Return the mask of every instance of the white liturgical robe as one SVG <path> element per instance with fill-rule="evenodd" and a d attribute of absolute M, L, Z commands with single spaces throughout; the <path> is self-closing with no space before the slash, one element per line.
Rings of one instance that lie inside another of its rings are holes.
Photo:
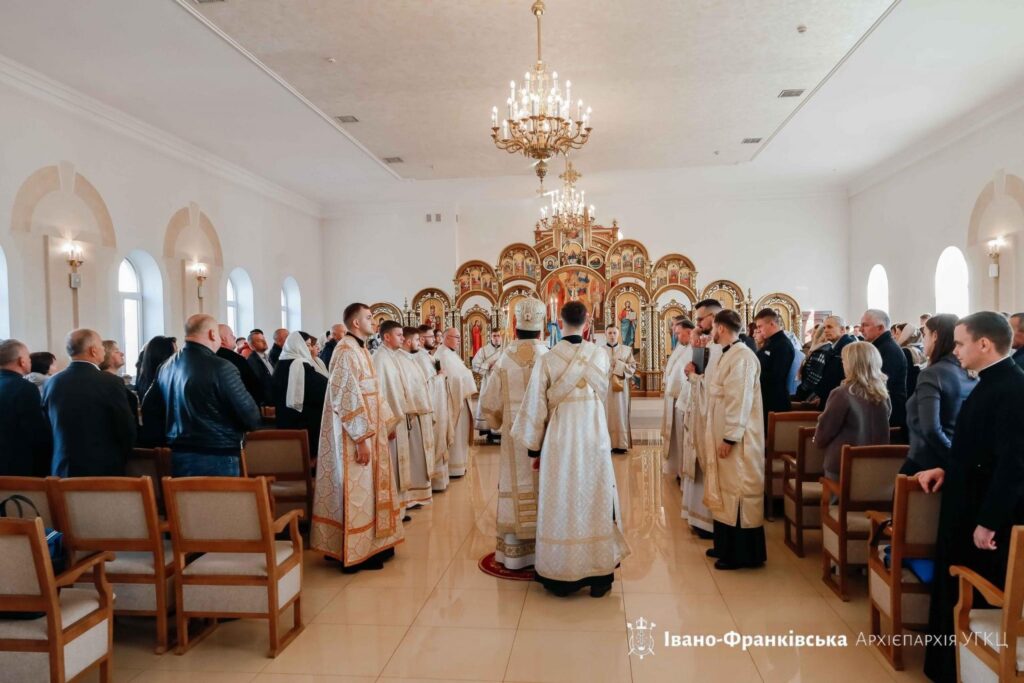
<path fill-rule="evenodd" d="M 454 426 L 449 416 L 449 390 L 446 376 L 438 373 L 433 356 L 425 349 L 420 350 L 410 356 L 416 362 L 427 382 L 427 388 L 434 416 L 434 472 L 431 478 L 432 490 L 438 492 L 446 490 L 449 484 L 448 465 L 449 448 L 454 436 Z"/>
<path fill-rule="evenodd" d="M 608 345 L 603 347 L 609 358 L 609 390 L 606 401 L 608 427 L 612 449 L 629 449 L 632 445 L 630 422 L 630 383 L 636 371 L 636 363 L 632 347 L 620 343 L 614 346 Z"/>
<path fill-rule="evenodd" d="M 685 374 L 685 366 L 692 361 L 693 349 L 690 345 L 678 344 L 668 359 L 663 372 L 663 414 L 661 431 L 663 455 L 663 473 L 680 478 L 680 486 L 682 489 L 682 461 L 685 413 L 690 400 L 690 384 Z"/>
<path fill-rule="evenodd" d="M 473 423 L 471 407 L 471 401 L 477 390 L 475 380 L 471 371 L 464 363 L 459 355 L 443 345 L 436 353 L 436 359 L 440 361 L 441 367 L 448 379 L 450 419 L 455 423 L 454 438 L 449 448 L 448 468 L 450 476 L 455 477 L 463 476 L 468 468 L 469 452 L 473 436 Z"/>
<path fill-rule="evenodd" d="M 527 447 L 507 432 L 501 443 L 497 512 L 497 543 L 495 559 L 509 569 L 516 571 L 535 564 L 534 542 L 537 522 L 537 496 L 536 473 L 533 469 L 533 460 L 527 455 Z M 497 430 L 506 425 L 512 425 L 522 403 L 535 364 L 549 349 L 538 339 L 512 341 L 496 362 L 481 391 L 479 402 L 480 410 L 489 428 Z"/>
<path fill-rule="evenodd" d="M 716 457 L 714 445 L 709 442 L 708 420 L 709 404 L 709 388 L 721 355 L 721 346 L 717 344 L 708 344 L 708 360 L 703 374 L 694 374 L 689 377 L 690 395 L 684 418 L 684 427 L 681 460 L 683 496 L 681 515 L 694 527 L 710 533 L 713 529 L 712 515 L 704 501 L 706 463 L 708 457 Z M 703 353 L 704 349 L 694 348 L 692 354 Z"/>
<path fill-rule="evenodd" d="M 500 345 L 495 346 L 489 342 L 477 351 L 471 362 L 472 369 L 480 378 L 480 393 L 483 394 L 488 379 L 494 366 L 500 357 L 503 349 Z M 478 402 L 475 416 L 475 426 L 478 431 L 489 431 L 486 419 L 482 413 Z M 489 430 L 495 432 L 499 430 Z"/>
<path fill-rule="evenodd" d="M 512 429 L 513 439 L 527 449 L 540 452 L 538 509 L 535 568 L 540 578 L 569 582 L 609 574 L 630 551 L 621 530 L 621 518 L 604 403 L 608 390 L 609 368 L 608 354 L 593 344 L 586 342 L 574 344 L 564 339 L 535 364 L 523 402 Z"/>

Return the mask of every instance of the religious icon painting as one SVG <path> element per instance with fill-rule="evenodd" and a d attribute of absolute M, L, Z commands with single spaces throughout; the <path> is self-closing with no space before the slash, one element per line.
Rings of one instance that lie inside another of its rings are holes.
<path fill-rule="evenodd" d="M 676 317 L 682 316 L 686 316 L 686 312 L 679 306 L 670 305 L 661 312 L 661 327 L 663 338 L 663 344 L 662 348 L 666 359 L 675 349 L 677 342 L 673 333 L 673 322 Z"/>
<path fill-rule="evenodd" d="M 620 328 L 620 342 L 635 349 L 640 349 L 639 319 L 641 307 L 638 295 L 632 292 L 621 292 L 615 299 L 615 306 L 613 323 Z"/>
<path fill-rule="evenodd" d="M 442 329 L 445 323 L 445 307 L 443 303 L 439 298 L 429 297 L 423 299 L 421 304 L 420 323 L 430 325 L 436 330 Z"/>
<path fill-rule="evenodd" d="M 543 261 L 543 266 L 544 270 L 548 271 L 552 271 L 558 268 L 559 265 L 557 257 L 554 255 L 550 255 L 545 257 Z"/>
<path fill-rule="evenodd" d="M 464 342 L 464 347 L 469 356 L 465 360 L 470 360 L 487 342 L 490 330 L 490 321 L 486 314 L 478 310 L 474 310 L 465 317 L 463 321 L 463 338 L 468 341 Z"/>
<path fill-rule="evenodd" d="M 588 266 L 594 270 L 598 270 L 604 265 L 602 257 L 598 254 L 591 254 L 588 261 Z"/>

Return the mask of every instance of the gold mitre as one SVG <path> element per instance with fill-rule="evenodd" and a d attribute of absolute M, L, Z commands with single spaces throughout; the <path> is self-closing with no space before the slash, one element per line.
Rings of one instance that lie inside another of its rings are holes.
<path fill-rule="evenodd" d="M 533 298 L 526 298 L 519 301 L 515 306 L 516 328 L 525 331 L 541 331 L 545 325 L 546 310 L 544 305 L 539 299 Z"/>

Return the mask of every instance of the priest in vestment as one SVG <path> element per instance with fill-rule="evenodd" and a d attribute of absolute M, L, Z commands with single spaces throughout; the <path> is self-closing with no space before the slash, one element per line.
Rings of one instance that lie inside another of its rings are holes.
<path fill-rule="evenodd" d="M 766 560 L 766 548 L 763 524 L 764 502 L 764 437 L 760 388 L 760 363 L 757 357 L 738 337 L 742 324 L 738 314 L 730 309 L 716 313 L 714 320 L 714 341 L 722 345 L 722 354 L 709 385 L 709 445 L 714 447 L 714 453 L 708 453 L 705 483 L 705 501 L 714 518 L 714 547 L 707 553 L 716 559 L 715 569 L 724 570 L 762 566 Z"/>
<path fill-rule="evenodd" d="M 604 349 L 609 358 L 609 391 L 606 401 L 607 416 L 612 452 L 621 454 L 626 452 L 632 445 L 630 422 L 630 383 L 636 371 L 636 363 L 631 345 L 619 344 L 620 332 L 616 327 L 609 327 L 606 331 L 607 344 Z"/>
<path fill-rule="evenodd" d="M 685 367 L 692 361 L 693 349 L 690 345 L 690 338 L 695 326 L 690 320 L 683 316 L 678 316 L 672 320 L 672 331 L 674 348 L 665 365 L 662 376 L 663 392 L 663 414 L 661 434 L 662 439 L 663 473 L 670 475 L 680 482 L 680 491 L 682 491 L 682 473 L 684 418 L 690 397 L 690 385 L 685 372 Z"/>
<path fill-rule="evenodd" d="M 432 492 L 437 493 L 445 491 L 450 483 L 448 468 L 449 449 L 454 437 L 454 427 L 449 414 L 449 405 L 450 397 L 447 378 L 440 369 L 440 362 L 434 359 L 438 346 L 434 329 L 428 325 L 423 324 L 418 327 L 421 350 L 411 354 L 412 359 L 418 364 L 427 383 L 428 395 L 430 399 L 434 417 L 434 471 L 431 478 Z"/>
<path fill-rule="evenodd" d="M 464 476 L 468 467 L 470 444 L 472 440 L 473 420 L 471 406 L 472 399 L 478 391 L 472 372 L 464 363 L 458 352 L 461 341 L 460 332 L 452 326 L 443 333 L 443 344 L 436 353 L 436 357 L 448 380 L 450 417 L 454 424 L 454 438 L 449 449 L 449 476 L 455 478 Z"/>
<path fill-rule="evenodd" d="M 537 490 L 532 460 L 528 454 L 526 446 L 515 439 L 512 435 L 506 434 L 501 443 L 497 512 L 497 542 L 495 560 L 511 570 L 520 570 L 535 564 L 534 541 L 537 523 Z M 498 429 L 513 423 L 521 404 L 535 364 L 548 350 L 540 339 L 546 313 L 544 304 L 536 298 L 525 298 L 516 303 L 516 338 L 502 353 L 480 392 L 479 408 L 491 428 Z"/>
<path fill-rule="evenodd" d="M 479 348 L 475 353 L 471 362 L 472 369 L 480 378 L 480 394 L 484 391 L 493 367 L 501 355 L 501 332 L 497 330 L 491 331 L 489 343 Z M 493 443 L 500 440 L 500 431 L 490 429 L 486 420 L 481 413 L 478 401 L 475 419 L 475 426 L 480 434 L 486 436 L 488 443 Z"/>
<path fill-rule="evenodd" d="M 587 323 L 587 310 L 581 302 L 568 302 L 561 311 L 564 334 L 562 341 L 535 363 L 521 408 L 511 430 L 514 442 L 526 448 L 532 457 L 539 457 L 539 493 L 535 551 L 536 580 L 555 595 L 564 596 L 588 586 L 592 597 L 601 597 L 611 589 L 614 569 L 629 552 L 623 532 L 604 403 L 608 392 L 609 356 L 597 346 L 583 341 L 582 333 Z"/>
<path fill-rule="evenodd" d="M 344 320 L 349 332 L 336 346 L 333 356 L 321 428 L 310 540 L 310 547 L 342 562 L 343 570 L 348 573 L 364 569 L 382 569 L 384 560 L 394 554 L 394 547 L 404 539 L 398 495 L 393 475 L 388 447 L 389 430 L 394 421 L 389 405 L 381 399 L 379 380 L 364 342 L 373 330 L 373 320 L 367 305 L 355 303 L 345 309 Z"/>

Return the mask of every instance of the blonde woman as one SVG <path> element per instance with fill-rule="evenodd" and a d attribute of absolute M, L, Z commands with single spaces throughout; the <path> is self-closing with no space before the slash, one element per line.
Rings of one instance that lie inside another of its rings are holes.
<path fill-rule="evenodd" d="M 839 477 L 840 457 L 843 445 L 854 446 L 884 444 L 889 444 L 889 417 L 891 413 L 891 403 L 886 386 L 886 377 L 882 372 L 882 359 L 874 345 L 867 342 L 855 342 L 845 346 L 842 351 L 842 362 L 846 378 L 840 386 L 830 394 L 823 412 L 819 417 L 814 439 L 815 443 L 825 450 L 824 468 L 826 476 L 836 481 Z"/>

